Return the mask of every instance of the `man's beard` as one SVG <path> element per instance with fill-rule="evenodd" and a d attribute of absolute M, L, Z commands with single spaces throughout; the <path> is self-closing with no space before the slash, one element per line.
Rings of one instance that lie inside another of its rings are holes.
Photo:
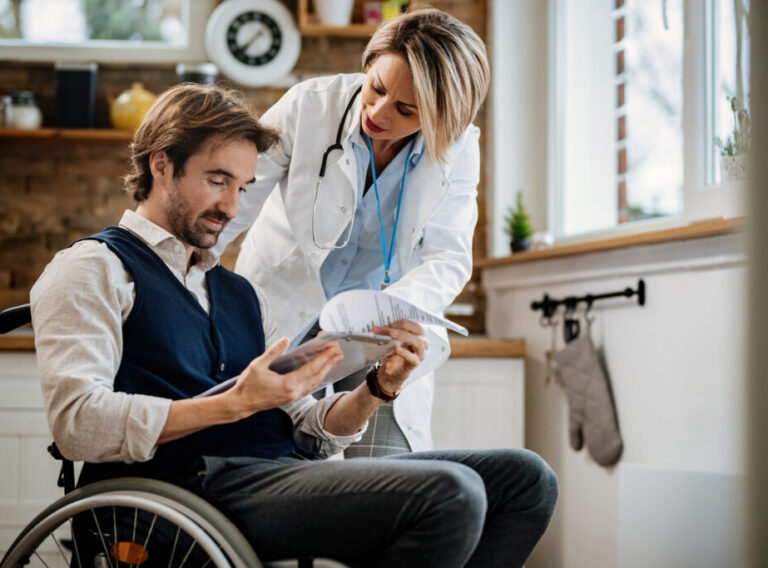
<path fill-rule="evenodd" d="M 209 249 L 217 243 L 219 235 L 230 219 L 222 212 L 215 210 L 208 210 L 193 218 L 188 205 L 178 185 L 174 184 L 173 190 L 168 193 L 169 198 L 167 206 L 166 215 L 173 234 L 183 242 L 200 249 Z M 202 217 L 209 217 L 223 222 L 222 230 L 214 231 L 202 224 Z"/>

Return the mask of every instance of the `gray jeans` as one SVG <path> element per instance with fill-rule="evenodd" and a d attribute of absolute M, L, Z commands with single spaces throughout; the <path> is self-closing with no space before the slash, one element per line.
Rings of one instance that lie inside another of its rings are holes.
<path fill-rule="evenodd" d="M 204 457 L 204 466 L 190 482 L 228 508 L 264 560 L 308 556 L 333 558 L 353 566 L 408 567 L 445 567 L 475 566 L 484 568 L 522 566 L 548 525 L 557 501 L 558 485 L 555 474 L 539 456 L 527 450 L 504 449 L 498 450 L 418 452 L 394 456 L 337 461 L 311 461 L 292 458 L 273 459 Z"/>

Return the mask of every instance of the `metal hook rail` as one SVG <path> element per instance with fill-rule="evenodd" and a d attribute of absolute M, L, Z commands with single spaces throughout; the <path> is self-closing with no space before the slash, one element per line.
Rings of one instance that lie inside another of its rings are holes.
<path fill-rule="evenodd" d="M 579 303 L 586 303 L 588 311 L 594 302 L 600 300 L 618 297 L 625 297 L 630 298 L 637 295 L 638 301 L 638 305 L 644 306 L 645 302 L 645 285 L 644 280 L 639 279 L 637 289 L 626 288 L 622 291 L 600 294 L 589 294 L 579 297 L 571 296 L 561 299 L 550 298 L 548 294 L 544 295 L 541 301 L 535 301 L 531 303 L 531 310 L 542 310 L 544 318 L 550 318 L 554 315 L 557 309 L 561 305 L 565 305 L 568 311 L 575 310 Z"/>

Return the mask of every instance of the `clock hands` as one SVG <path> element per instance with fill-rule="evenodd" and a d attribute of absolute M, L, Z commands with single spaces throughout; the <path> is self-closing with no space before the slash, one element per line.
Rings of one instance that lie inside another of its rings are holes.
<path fill-rule="evenodd" d="M 245 44 L 239 47 L 243 52 L 247 51 L 255 41 L 259 39 L 266 31 L 266 27 L 261 27 Z"/>

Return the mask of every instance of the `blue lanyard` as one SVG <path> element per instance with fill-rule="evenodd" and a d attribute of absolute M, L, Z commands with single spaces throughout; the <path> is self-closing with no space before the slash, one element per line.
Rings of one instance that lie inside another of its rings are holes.
<path fill-rule="evenodd" d="M 416 140 L 415 134 L 410 145 L 403 170 L 394 225 L 389 249 L 387 249 L 386 238 L 381 207 L 380 195 L 378 190 L 374 156 L 370 137 L 366 134 L 367 145 L 369 149 L 372 177 L 374 189 L 377 201 L 377 208 L 380 225 L 380 232 L 385 275 L 382 289 L 389 285 L 390 281 L 389 273 L 393 254 L 395 248 L 397 229 L 399 221 L 402 200 L 404 193 L 406 176 L 411 154 Z"/>

